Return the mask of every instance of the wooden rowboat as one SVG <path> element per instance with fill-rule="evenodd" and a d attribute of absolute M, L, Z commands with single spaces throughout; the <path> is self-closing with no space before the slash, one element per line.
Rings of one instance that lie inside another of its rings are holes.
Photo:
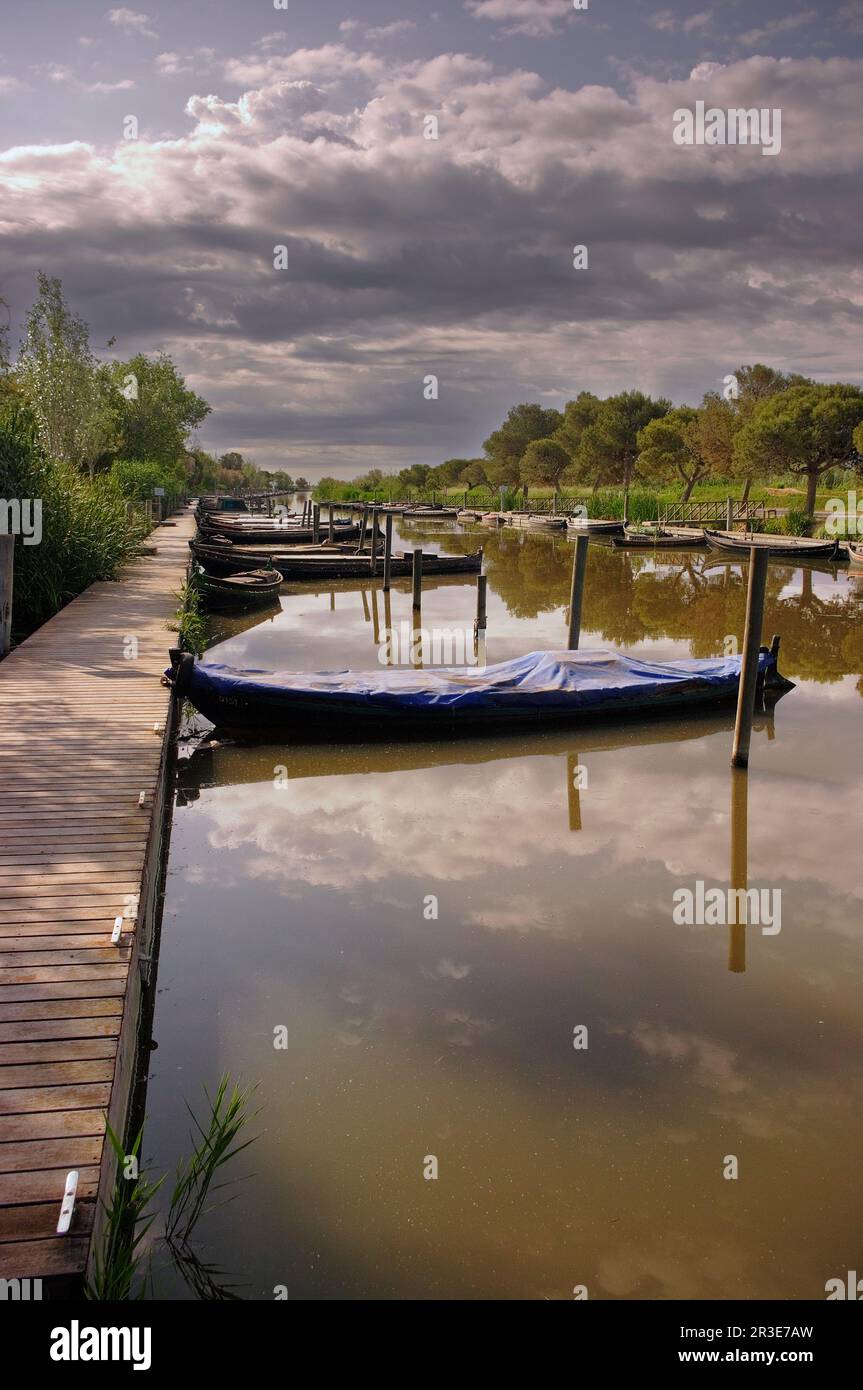
<path fill-rule="evenodd" d="M 847 548 L 852 568 L 859 568 L 863 567 L 863 543 L 857 542 L 849 542 Z"/>
<path fill-rule="evenodd" d="M 623 521 L 608 519 L 594 519 L 581 517 L 567 518 L 567 530 L 576 534 L 583 534 L 603 536 L 622 536 L 624 532 L 624 525 Z"/>
<path fill-rule="evenodd" d="M 266 569 L 245 571 L 229 576 L 218 576 L 207 574 L 202 568 L 197 571 L 196 584 L 205 608 L 216 611 L 266 605 L 277 600 L 282 577 L 278 569 Z"/>
<path fill-rule="evenodd" d="M 752 547 L 767 549 L 772 557 L 781 558 L 842 558 L 843 550 L 834 539 L 824 540 L 766 534 L 722 531 L 705 529 L 704 535 L 712 549 L 739 554 L 748 554 Z"/>
<path fill-rule="evenodd" d="M 707 545 L 701 532 L 694 536 L 656 529 L 640 532 L 627 528 L 623 536 L 612 535 L 612 544 L 614 548 L 671 549 L 690 549 Z"/>
<path fill-rule="evenodd" d="M 193 555 L 212 575 L 228 575 L 272 564 L 288 581 L 303 580 L 369 578 L 371 571 L 371 556 L 367 553 L 357 555 L 351 546 L 327 545 L 306 548 L 294 547 L 281 548 L 277 546 L 257 547 L 221 542 L 206 543 L 196 539 L 189 542 Z M 423 575 L 478 573 L 482 566 L 482 549 L 475 553 L 466 555 L 442 555 L 423 552 Z M 413 571 L 413 556 L 411 552 L 398 552 L 391 556 L 391 573 L 395 578 L 411 575 Z M 383 573 L 383 554 L 379 549 L 377 557 L 377 573 Z"/>

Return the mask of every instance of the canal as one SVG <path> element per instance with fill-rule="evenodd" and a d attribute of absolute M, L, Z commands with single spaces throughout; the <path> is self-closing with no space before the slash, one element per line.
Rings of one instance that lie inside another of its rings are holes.
<path fill-rule="evenodd" d="M 781 668 L 797 685 L 755 728 L 748 784 L 729 769 L 733 715 L 459 742 L 342 746 L 336 726 L 329 745 L 214 746 L 200 740 L 207 722 L 193 716 L 178 777 L 158 976 L 144 1153 L 153 1171 L 170 1173 L 189 1150 L 189 1113 L 224 1072 L 255 1086 L 254 1144 L 237 1160 L 230 1202 L 204 1217 L 195 1246 L 212 1279 L 245 1299 L 351 1299 L 572 1299 L 577 1288 L 593 1299 L 823 1298 L 825 1282 L 860 1266 L 862 875 L 858 848 L 863 586 L 844 569 L 770 565 L 766 634 L 782 634 Z M 744 627 L 745 567 L 701 552 L 622 552 L 590 544 L 581 646 L 615 646 L 657 659 L 721 654 Z M 296 669 L 374 669 L 386 616 L 378 582 L 286 587 L 272 612 L 212 621 L 210 658 L 240 665 Z M 572 544 L 553 535 L 399 524 L 405 543 L 452 552 L 484 546 L 489 579 L 487 661 L 564 645 Z M 781 931 L 674 923 L 673 894 L 684 886 L 727 887 L 742 857 L 749 884 L 781 893 Z M 429 580 L 423 595 L 423 629 L 472 629 L 476 580 Z M 173 1270 L 158 1267 L 156 1295 L 195 1297 Z M 395 582 L 390 621 L 410 621 L 410 583 Z"/>

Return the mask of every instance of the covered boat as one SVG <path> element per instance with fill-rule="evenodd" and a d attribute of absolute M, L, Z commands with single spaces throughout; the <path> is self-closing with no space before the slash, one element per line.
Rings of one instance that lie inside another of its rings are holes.
<path fill-rule="evenodd" d="M 815 558 L 819 557 L 837 559 L 845 557 L 843 549 L 833 538 L 825 540 L 758 533 L 730 532 L 705 528 L 705 536 L 712 549 L 747 555 L 752 547 L 768 549 L 770 555 L 779 558 Z"/>
<path fill-rule="evenodd" d="M 304 672 L 245 669 L 197 661 L 188 653 L 172 651 L 172 668 L 165 674 L 178 696 L 186 698 L 221 730 L 245 735 L 287 734 L 305 727 L 325 724 L 334 740 L 425 733 L 454 734 L 611 717 L 639 716 L 714 706 L 737 700 L 741 657 L 653 663 L 610 650 L 535 651 L 490 667 L 386 668 L 363 672 Z M 770 649 L 762 648 L 759 660 L 759 691 L 762 703 L 793 688 L 778 672 L 778 638 Z"/>
<path fill-rule="evenodd" d="M 304 527 L 297 523 L 281 524 L 260 519 L 255 523 L 224 523 L 217 520 L 199 523 L 199 529 L 202 539 L 208 540 L 220 537 L 233 543 L 251 545 L 310 545 L 313 541 L 313 529 L 309 526 Z M 359 522 L 335 522 L 333 534 L 340 541 L 359 540 L 361 532 Z M 319 539 L 326 539 L 329 533 L 328 523 L 319 524 L 318 533 Z M 371 528 L 367 527 L 366 535 L 371 535 Z"/>

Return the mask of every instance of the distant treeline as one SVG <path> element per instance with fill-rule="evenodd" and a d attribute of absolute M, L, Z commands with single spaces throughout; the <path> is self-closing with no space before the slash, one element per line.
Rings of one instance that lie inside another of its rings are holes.
<path fill-rule="evenodd" d="M 375 469 L 347 484 L 324 477 L 315 492 L 322 498 L 344 496 L 348 492 L 390 491 L 395 492 L 478 488 L 520 490 L 534 487 L 588 491 L 611 487 L 623 489 L 679 487 L 679 500 L 688 501 L 695 487 L 725 480 L 735 483 L 746 501 L 753 483 L 782 481 L 805 490 L 807 516 L 814 512 L 819 486 L 863 469 L 863 390 L 847 383 L 818 383 L 799 375 L 787 375 L 765 364 L 745 365 L 727 376 L 724 393 L 708 392 L 699 407 L 679 406 L 633 389 L 604 398 L 582 391 L 561 410 L 530 403 L 513 406 L 502 425 L 484 441 L 482 458 L 452 458 L 437 466 L 413 465 L 392 476 Z"/>

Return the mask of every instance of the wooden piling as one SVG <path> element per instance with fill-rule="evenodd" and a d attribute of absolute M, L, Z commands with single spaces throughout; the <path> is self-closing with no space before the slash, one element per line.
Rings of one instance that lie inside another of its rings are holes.
<path fill-rule="evenodd" d="M 312 544 L 318 544 L 320 537 L 320 504 L 314 503 L 312 506 Z"/>
<path fill-rule="evenodd" d="M 378 508 L 373 506 L 371 512 L 371 530 L 370 553 L 370 572 L 372 577 L 376 577 L 377 567 L 377 552 Z"/>
<path fill-rule="evenodd" d="M 475 634 L 486 630 L 487 624 L 487 577 L 481 573 L 477 579 L 477 611 L 475 621 Z"/>
<path fill-rule="evenodd" d="M 6 656 L 11 646 L 11 636 L 14 564 L 14 535 L 0 535 L 0 659 Z"/>
<path fill-rule="evenodd" d="M 729 496 L 726 500 L 726 530 L 731 531 L 733 527 L 733 499 Z"/>
<path fill-rule="evenodd" d="M 334 508 L 331 502 L 328 509 L 328 539 L 330 544 L 333 544 L 335 540 L 335 527 Z"/>
<path fill-rule="evenodd" d="M 386 594 L 390 592 L 391 580 L 392 542 L 393 522 L 393 516 L 389 512 L 386 517 L 385 526 L 384 567 L 383 589 Z"/>
<path fill-rule="evenodd" d="M 739 768 L 747 767 L 748 763 L 757 687 L 760 643 L 763 626 L 769 553 L 765 547 L 751 547 L 743 654 L 742 658 L 732 760 L 732 765 Z"/>
<path fill-rule="evenodd" d="M 572 573 L 569 611 L 568 650 L 577 650 L 579 643 L 584 583 L 589 542 L 589 536 L 584 535 L 576 537 Z"/>
<path fill-rule="evenodd" d="M 357 556 L 363 553 L 368 515 L 368 504 L 364 502 L 362 505 L 362 511 L 359 532 L 359 539 L 356 552 Z"/>
<path fill-rule="evenodd" d="M 413 552 L 413 560 L 412 577 L 413 581 L 412 590 L 412 606 L 415 611 L 420 611 L 421 605 L 423 554 L 422 549 L 415 549 Z"/>

